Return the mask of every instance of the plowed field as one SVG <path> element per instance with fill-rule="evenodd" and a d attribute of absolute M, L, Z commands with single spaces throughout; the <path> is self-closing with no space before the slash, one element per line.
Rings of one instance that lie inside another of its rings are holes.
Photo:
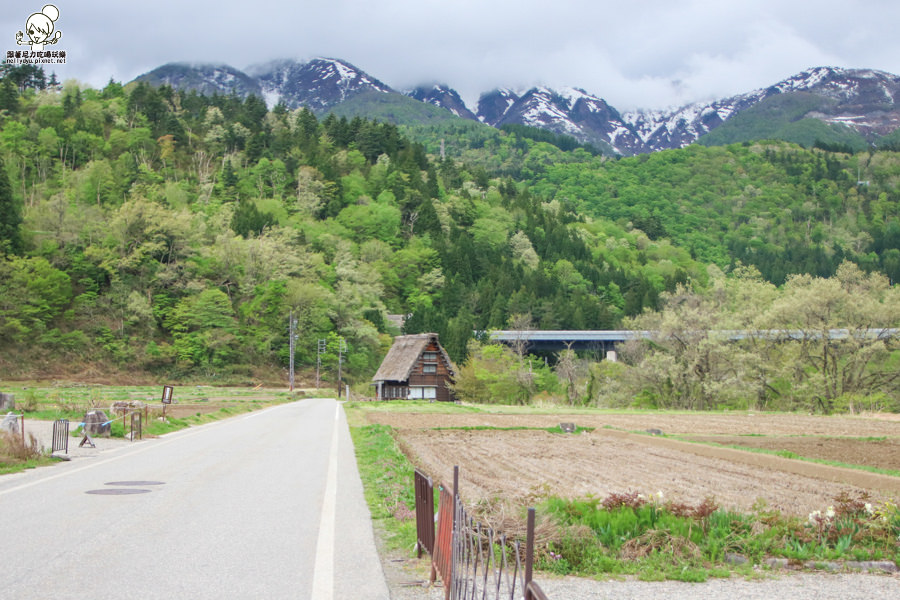
<path fill-rule="evenodd" d="M 449 414 L 368 413 L 369 421 L 395 426 L 399 440 L 416 465 L 438 480 L 450 483 L 454 464 L 461 467 L 461 492 L 468 502 L 497 497 L 523 499 L 550 494 L 567 497 L 604 496 L 612 492 L 662 493 L 667 499 L 695 503 L 710 495 L 723 507 L 748 510 L 760 499 L 783 512 L 803 515 L 826 508 L 840 492 L 869 493 L 875 501 L 900 496 L 900 478 L 767 455 L 635 433 L 649 429 L 724 443 L 788 450 L 800 456 L 899 469 L 900 422 L 878 418 L 733 414 L 664 414 L 531 415 Z M 596 427 L 593 432 L 565 435 L 538 430 L 434 429 L 459 427 L 551 427 L 562 422 L 574 422 L 583 427 Z M 886 439 L 847 440 L 839 436 L 861 438 L 876 436 Z"/>

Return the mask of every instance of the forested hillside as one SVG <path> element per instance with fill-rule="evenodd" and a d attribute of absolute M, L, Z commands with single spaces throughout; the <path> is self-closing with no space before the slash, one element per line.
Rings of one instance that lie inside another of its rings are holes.
<path fill-rule="evenodd" d="M 900 228 L 896 190 L 900 156 L 892 152 L 845 154 L 781 143 L 689 148 L 618 160 L 602 158 L 557 138 L 517 129 L 502 132 L 457 119 L 404 128 L 358 117 L 317 117 L 307 110 L 268 109 L 259 97 L 203 96 L 140 83 L 92 89 L 71 82 L 62 87 L 7 69 L 0 90 L 0 312 L 0 375 L 54 376 L 88 370 L 222 381 L 280 378 L 287 363 L 288 313 L 298 318 L 297 359 L 302 368 L 316 365 L 316 339 L 330 339 L 325 368 L 334 362 L 337 337 L 347 338 L 350 379 L 370 378 L 390 342 L 389 314 L 407 315 L 406 332 L 437 331 L 454 360 L 463 361 L 473 330 L 505 327 L 519 315 L 529 315 L 536 328 L 619 328 L 624 318 L 658 306 L 661 293 L 683 283 L 702 289 L 707 285 L 707 262 L 728 269 L 740 262 L 757 266 L 767 280 L 780 285 L 791 272 L 831 276 L 845 258 L 865 269 L 900 276 Z"/>
<path fill-rule="evenodd" d="M 654 240 L 668 238 L 676 246 L 687 249 L 695 259 L 727 268 L 739 262 L 756 266 L 767 280 L 780 285 L 790 273 L 808 273 L 829 278 L 845 258 L 867 269 L 881 271 L 897 282 L 900 274 L 900 195 L 896 186 L 900 178 L 900 153 L 883 151 L 851 154 L 802 147 L 782 142 L 758 143 L 713 147 L 695 146 L 609 162 L 598 161 L 549 165 L 537 176 L 531 176 L 533 194 L 570 198 L 580 212 L 634 225 Z"/>
<path fill-rule="evenodd" d="M 268 109 L 258 97 L 205 97 L 137 83 L 126 88 L 113 81 L 100 91 L 69 83 L 63 89 L 14 79 L 9 72 L 3 83 L 0 202 L 4 260 L 0 261 L 0 369 L 7 374 L 49 376 L 88 368 L 228 381 L 267 373 L 271 379 L 286 365 L 288 314 L 292 309 L 299 321 L 298 362 L 307 366 L 316 364 L 316 339 L 348 339 L 350 376 L 368 378 L 390 341 L 387 313 L 409 315 L 407 331 L 437 330 L 455 359 L 462 359 L 473 330 L 505 326 L 513 313 L 528 313 L 543 327 L 600 328 L 617 326 L 621 317 L 654 305 L 660 291 L 704 270 L 683 252 L 610 224 L 586 223 L 569 204 L 546 200 L 512 179 L 492 177 L 484 168 L 428 156 L 423 146 L 405 139 L 392 124 L 330 116 L 320 122 L 307 110 Z M 337 359 L 330 349 L 325 365 Z"/>

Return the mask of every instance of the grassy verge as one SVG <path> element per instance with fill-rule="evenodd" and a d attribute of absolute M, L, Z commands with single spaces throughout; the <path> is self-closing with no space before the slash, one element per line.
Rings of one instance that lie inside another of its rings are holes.
<path fill-rule="evenodd" d="M 373 519 L 379 522 L 386 535 L 385 541 L 389 549 L 412 549 L 416 543 L 415 498 L 413 486 L 413 475 L 414 469 L 395 441 L 391 427 L 382 425 L 351 426 L 351 434 L 354 444 L 358 467 L 364 487 L 365 497 Z"/>
<path fill-rule="evenodd" d="M 20 435 L 6 432 L 0 432 L 0 475 L 19 472 L 32 468 L 52 464 L 58 461 L 42 451 L 33 437 L 24 443 Z"/>

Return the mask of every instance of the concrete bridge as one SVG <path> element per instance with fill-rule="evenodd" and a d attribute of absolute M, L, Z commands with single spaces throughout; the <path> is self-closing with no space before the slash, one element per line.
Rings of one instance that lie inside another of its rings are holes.
<path fill-rule="evenodd" d="M 634 339 L 646 339 L 651 337 L 654 332 L 648 331 L 614 330 L 492 330 L 487 332 L 488 341 L 513 345 L 524 342 L 528 351 L 554 351 L 563 350 L 570 346 L 574 350 L 591 350 L 601 352 L 604 356 L 607 351 L 614 350 L 618 344 Z"/>
<path fill-rule="evenodd" d="M 605 357 L 607 351 L 615 350 L 618 345 L 628 340 L 651 339 L 657 332 L 646 330 L 492 330 L 485 332 L 489 341 L 512 345 L 523 343 L 529 352 L 556 351 L 565 349 L 571 345 L 572 350 L 589 350 L 599 352 Z M 739 330 L 725 330 L 717 332 L 728 340 L 737 341 L 752 336 L 761 336 L 789 340 L 813 339 L 822 337 L 822 331 L 785 330 L 745 331 Z M 836 340 L 852 337 L 869 339 L 888 338 L 900 335 L 900 329 L 890 328 L 872 328 L 870 329 L 829 329 L 826 335 L 831 339 Z"/>

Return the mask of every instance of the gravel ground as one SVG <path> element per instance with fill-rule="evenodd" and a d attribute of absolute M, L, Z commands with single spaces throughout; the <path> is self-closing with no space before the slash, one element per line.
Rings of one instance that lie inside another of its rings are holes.
<path fill-rule="evenodd" d="M 712 579 L 703 583 L 687 583 L 674 581 L 652 582 L 629 580 L 597 580 L 577 577 L 551 578 L 538 573 L 535 578 L 550 600 L 656 600 L 663 597 L 669 600 L 769 600 L 773 599 L 798 600 L 866 600 L 900 598 L 900 576 L 892 575 L 811 573 L 791 574 L 762 570 L 758 579 L 735 577 L 727 579 Z M 439 582 L 430 588 L 423 585 L 428 580 L 427 557 L 419 561 L 401 558 L 395 554 L 381 554 L 392 600 L 444 600 L 444 591 Z"/>
<path fill-rule="evenodd" d="M 89 458 L 94 457 L 105 451 L 118 448 L 135 443 L 121 438 L 105 438 L 100 436 L 92 437 L 96 447 L 92 448 L 86 444 L 82 447 L 78 447 L 83 437 L 70 435 L 68 439 L 68 452 L 57 452 L 58 456 L 67 456 L 71 459 Z M 52 446 L 53 421 L 34 420 L 26 419 L 24 427 L 27 442 L 30 434 L 34 436 L 40 446 L 49 450 Z M 78 423 L 70 422 L 69 427 L 70 434 L 76 430 Z"/>
<path fill-rule="evenodd" d="M 541 573 L 536 574 L 535 579 L 550 600 L 656 600 L 660 598 L 671 600 L 864 600 L 900 598 L 900 575 L 814 572 L 801 573 L 772 570 L 758 570 L 758 576 L 752 579 L 736 576 L 726 579 L 714 579 L 701 583 L 687 583 L 675 581 L 647 582 L 630 579 L 606 580 L 572 577 L 561 578 Z M 439 579 L 435 586 L 428 586 L 429 564 L 427 555 L 420 560 L 406 556 L 404 552 L 384 550 L 383 533 L 376 522 L 375 527 L 376 539 L 392 600 L 444 600 L 444 591 Z"/>

